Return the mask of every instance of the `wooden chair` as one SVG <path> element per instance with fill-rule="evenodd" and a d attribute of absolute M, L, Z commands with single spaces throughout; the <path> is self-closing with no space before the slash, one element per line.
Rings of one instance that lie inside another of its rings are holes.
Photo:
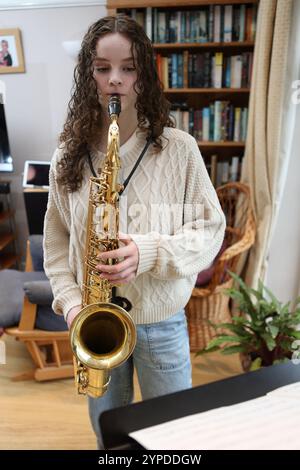
<path fill-rule="evenodd" d="M 188 324 L 191 351 L 197 351 L 205 347 L 215 334 L 215 330 L 210 326 L 208 320 L 214 323 L 231 322 L 231 316 L 229 306 L 229 297 L 224 294 L 224 289 L 233 286 L 233 281 L 227 271 L 228 270 L 235 272 L 241 255 L 249 249 L 254 243 L 256 230 L 253 212 L 251 206 L 249 187 L 243 183 L 233 182 L 222 186 L 217 189 L 217 193 L 223 210 L 226 217 L 226 229 L 224 241 L 225 249 L 220 256 L 218 256 L 213 265 L 213 274 L 208 284 L 202 287 L 194 287 L 190 300 L 185 308 Z"/>
<path fill-rule="evenodd" d="M 72 377 L 74 375 L 73 364 L 73 357 L 69 343 L 69 331 L 48 331 L 35 328 L 38 305 L 29 302 L 28 298 L 25 296 L 20 322 L 17 327 L 5 328 L 5 333 L 24 343 L 32 358 L 35 365 L 34 369 L 20 374 L 11 380 L 20 380 L 33 379 L 40 381 Z M 26 265 L 24 270 L 28 271 L 33 271 L 32 260 L 30 250 L 30 243 L 28 240 L 27 245 Z"/>

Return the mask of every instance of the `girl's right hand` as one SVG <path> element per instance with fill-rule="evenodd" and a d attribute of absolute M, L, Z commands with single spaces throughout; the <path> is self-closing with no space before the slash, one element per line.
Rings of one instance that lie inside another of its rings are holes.
<path fill-rule="evenodd" d="M 77 305 L 70 309 L 67 315 L 67 320 L 68 328 L 70 329 L 72 323 L 74 319 L 77 315 L 81 309 L 82 308 L 81 305 Z"/>

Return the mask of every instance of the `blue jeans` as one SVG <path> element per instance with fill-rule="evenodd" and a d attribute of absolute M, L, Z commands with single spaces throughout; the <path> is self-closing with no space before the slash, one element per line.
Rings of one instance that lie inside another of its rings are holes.
<path fill-rule="evenodd" d="M 137 325 L 137 344 L 131 357 L 122 365 L 111 371 L 111 381 L 107 393 L 101 398 L 89 398 L 89 412 L 92 425 L 97 437 L 99 449 L 103 448 L 101 432 L 99 426 L 99 416 L 103 411 L 129 404 L 133 399 L 133 371 L 135 366 L 137 372 L 142 398 L 147 399 L 192 387 L 189 342 L 185 312 L 182 310 L 166 320 L 157 323 Z"/>

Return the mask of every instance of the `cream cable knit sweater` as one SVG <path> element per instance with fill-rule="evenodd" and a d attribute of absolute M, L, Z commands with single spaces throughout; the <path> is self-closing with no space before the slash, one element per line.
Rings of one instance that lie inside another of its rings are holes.
<path fill-rule="evenodd" d="M 198 273 L 209 266 L 220 249 L 224 236 L 225 220 L 214 189 L 211 183 L 195 139 L 185 132 L 171 128 L 164 128 L 163 150 L 156 156 L 151 145 L 120 200 L 120 230 L 131 235 L 139 250 L 139 262 L 137 276 L 134 281 L 117 289 L 117 293 L 128 298 L 134 306 L 130 313 L 137 324 L 157 322 L 166 319 L 185 306 L 189 299 Z M 79 191 L 67 194 L 56 183 L 56 163 L 61 155 L 61 150 L 57 149 L 54 154 L 51 165 L 49 198 L 44 227 L 44 265 L 46 273 L 50 280 L 54 296 L 53 308 L 56 313 L 65 315 L 72 307 L 81 303 L 81 288 L 83 277 L 83 258 L 86 234 L 87 212 L 90 170 L 87 163 L 85 170 L 83 185 Z M 124 181 L 130 172 L 145 143 L 143 132 L 136 131 L 120 149 L 121 163 L 120 182 Z M 93 165 L 97 170 L 105 156 L 100 152 L 96 155 L 92 155 Z"/>

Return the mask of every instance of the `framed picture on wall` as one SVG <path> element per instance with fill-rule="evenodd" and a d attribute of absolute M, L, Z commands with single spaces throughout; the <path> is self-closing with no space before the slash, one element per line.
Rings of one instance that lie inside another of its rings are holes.
<path fill-rule="evenodd" d="M 0 29 L 0 74 L 17 73 L 21 72 L 25 72 L 24 58 L 23 54 L 21 38 L 21 34 L 19 29 Z"/>

